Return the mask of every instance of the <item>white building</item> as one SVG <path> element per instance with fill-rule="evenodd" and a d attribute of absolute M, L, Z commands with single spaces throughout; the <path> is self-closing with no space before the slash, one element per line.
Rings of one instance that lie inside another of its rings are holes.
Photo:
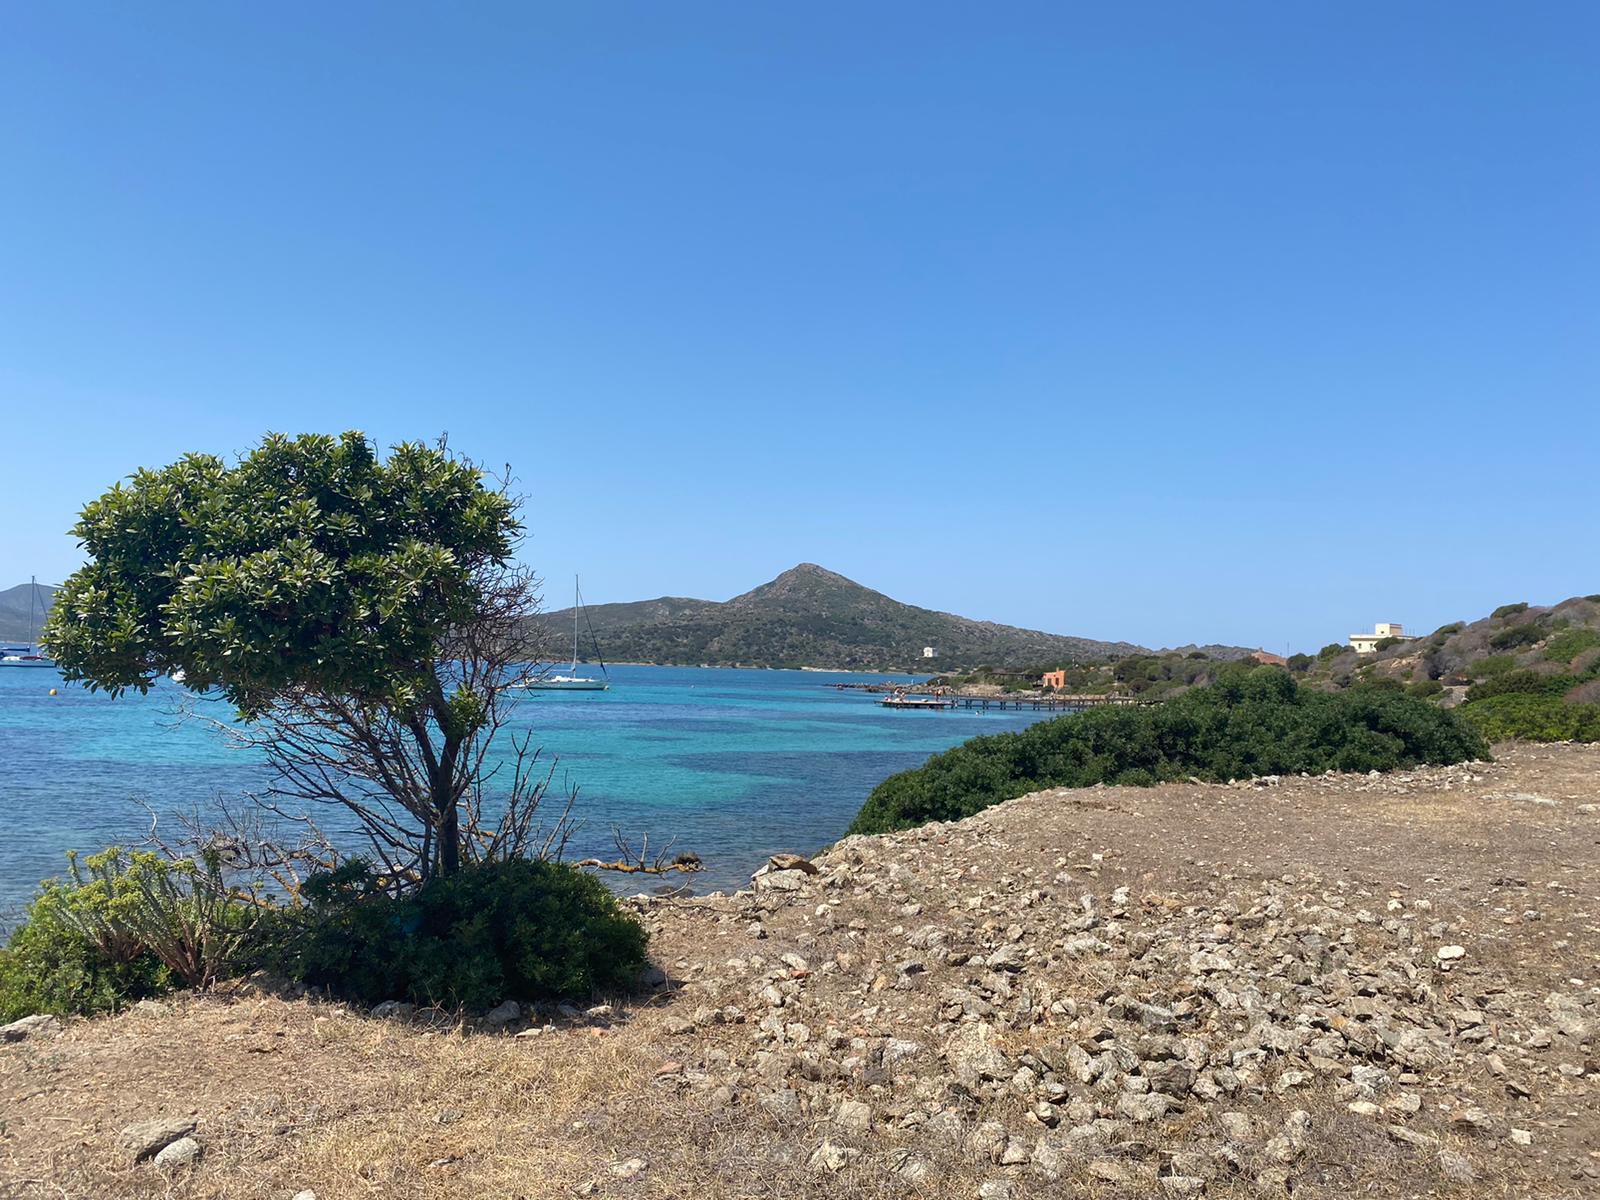
<path fill-rule="evenodd" d="M 1379 642 L 1391 639 L 1402 641 L 1411 641 L 1416 639 L 1403 633 L 1403 626 L 1398 622 L 1375 623 L 1374 632 L 1370 634 L 1358 633 L 1349 635 L 1349 642 L 1358 654 L 1368 654 L 1376 652 Z"/>
<path fill-rule="evenodd" d="M 935 659 L 937 656 L 936 648 L 932 646 L 926 646 L 922 648 L 922 659 Z"/>

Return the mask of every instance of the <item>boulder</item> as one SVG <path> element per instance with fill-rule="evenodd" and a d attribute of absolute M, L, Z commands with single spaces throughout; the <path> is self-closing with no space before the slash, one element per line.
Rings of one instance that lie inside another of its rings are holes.
<path fill-rule="evenodd" d="M 47 1014 L 37 1014 L 24 1017 L 5 1025 L 0 1025 L 0 1042 L 14 1042 L 37 1036 L 54 1035 L 60 1031 L 61 1023 L 55 1016 Z"/>
<path fill-rule="evenodd" d="M 155 1155 L 163 1149 L 194 1131 L 197 1123 L 192 1117 L 177 1118 L 159 1118 L 129 1125 L 120 1132 L 117 1139 L 118 1146 L 134 1162 L 142 1161 Z"/>
<path fill-rule="evenodd" d="M 184 1136 L 172 1142 L 155 1154 L 154 1162 L 157 1167 L 166 1170 L 180 1169 L 191 1166 L 198 1162 L 203 1152 L 203 1148 L 200 1142 L 191 1136 Z"/>

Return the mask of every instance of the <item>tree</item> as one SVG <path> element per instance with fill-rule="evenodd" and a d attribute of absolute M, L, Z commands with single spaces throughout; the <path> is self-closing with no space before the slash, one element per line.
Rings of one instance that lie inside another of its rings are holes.
<path fill-rule="evenodd" d="M 538 658 L 537 580 L 511 558 L 521 531 L 516 501 L 475 466 L 439 446 L 401 443 L 382 460 L 364 434 L 270 436 L 232 467 L 212 455 L 192 454 L 161 470 L 140 470 L 86 507 L 74 531 L 90 560 L 65 582 L 44 632 L 44 641 L 66 677 L 117 695 L 171 675 L 194 694 L 221 695 L 238 713 L 226 729 L 265 755 L 273 779 L 262 801 L 287 816 L 283 800 L 338 805 L 356 817 L 375 855 L 397 885 L 455 872 L 463 861 L 504 856 L 564 843 L 565 817 L 547 834 L 532 821 L 550 777 L 537 775 L 528 735 L 512 736 L 508 772 L 491 799 L 485 789 L 502 767 L 490 752 Z"/>

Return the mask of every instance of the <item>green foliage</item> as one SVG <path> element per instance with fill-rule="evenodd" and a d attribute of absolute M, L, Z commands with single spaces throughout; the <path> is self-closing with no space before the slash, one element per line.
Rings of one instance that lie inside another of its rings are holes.
<path fill-rule="evenodd" d="M 1492 611 L 1491 618 L 1496 620 L 1519 614 L 1528 610 L 1529 606 L 1528 602 L 1517 602 L 1500 606 Z"/>
<path fill-rule="evenodd" d="M 108 956 L 117 960 L 137 951 L 153 954 L 177 981 L 191 987 L 206 987 L 239 962 L 260 909 L 248 895 L 227 886 L 217 858 L 171 860 L 152 852 L 113 847 L 79 861 L 77 854 L 69 854 L 70 885 L 53 881 L 44 885 L 38 904 L 53 903 L 59 919 Z"/>
<path fill-rule="evenodd" d="M 1465 623 L 1461 621 L 1455 621 L 1439 627 L 1430 637 L 1436 639 L 1444 639 L 1465 629 Z"/>
<path fill-rule="evenodd" d="M 1375 652 L 1381 652 L 1405 643 L 1407 639 L 1396 637 L 1387 637 L 1378 640 L 1374 645 Z"/>
<path fill-rule="evenodd" d="M 1545 695 L 1559 697 L 1576 685 L 1580 680 L 1569 674 L 1547 674 L 1526 669 L 1500 673 L 1485 681 L 1473 684 L 1466 693 L 1469 702 L 1507 694 Z"/>
<path fill-rule="evenodd" d="M 23 922 L 0 955 L 0 1020 L 40 1012 L 93 1014 L 113 1010 L 130 1001 L 162 993 L 178 982 L 206 982 L 222 964 L 203 948 L 219 951 L 234 945 L 229 928 L 242 922 L 219 915 L 208 901 L 195 899 L 196 877 L 210 878 L 191 862 L 171 863 L 152 854 L 113 848 L 82 860 L 69 853 L 69 877 L 43 883 Z M 211 964 L 211 972 L 189 970 L 196 960 Z"/>
<path fill-rule="evenodd" d="M 1470 665 L 1469 671 L 1474 679 L 1490 679 L 1516 669 L 1516 658 L 1512 655 L 1497 655 L 1483 658 Z"/>
<path fill-rule="evenodd" d="M 1300 687 L 1283 669 L 1236 667 L 1222 672 L 1216 682 L 1154 707 L 1098 709 L 1038 724 L 1023 731 L 978 738 L 930 759 L 923 767 L 893 776 L 874 790 L 851 826 L 852 833 L 875 833 L 964 817 L 1000 801 L 1046 787 L 1082 787 L 1100 783 L 1137 785 L 1196 777 L 1212 780 L 1301 772 L 1386 770 L 1423 763 L 1453 763 L 1485 756 L 1488 748 L 1473 729 L 1436 705 L 1373 686 L 1333 694 Z"/>
<path fill-rule="evenodd" d="M 1318 651 L 1317 657 L 1321 660 L 1327 660 L 1335 657 L 1344 652 L 1347 648 L 1343 643 L 1328 643 Z"/>
<path fill-rule="evenodd" d="M 381 891 L 369 866 L 358 862 L 308 880 L 304 889 L 305 911 L 284 916 L 275 963 L 293 977 L 353 999 L 372 1003 L 390 999 L 486 1009 L 508 998 L 523 1000 L 585 995 L 630 987 L 645 964 L 646 933 L 599 881 L 569 865 L 526 859 L 512 859 L 464 868 L 397 899 Z"/>
<path fill-rule="evenodd" d="M 1317 661 L 1313 656 L 1302 653 L 1297 653 L 1288 657 L 1287 666 L 1290 671 L 1298 674 L 1302 674 L 1308 671 Z"/>
<path fill-rule="evenodd" d="M 269 436 L 233 468 L 211 455 L 192 454 L 163 469 L 138 471 L 86 507 L 74 531 L 91 559 L 62 586 L 43 638 L 66 677 L 118 694 L 129 688 L 146 691 L 156 678 L 178 671 L 193 691 L 219 690 L 246 715 L 259 714 L 282 690 L 300 686 L 371 699 L 404 701 L 425 684 L 446 628 L 473 612 L 475 562 L 506 559 L 518 528 L 511 499 L 485 487 L 480 472 L 439 449 L 402 443 L 382 462 L 363 434 Z"/>
<path fill-rule="evenodd" d="M 1584 628 L 1573 628 L 1560 633 L 1550 639 L 1544 650 L 1545 659 L 1552 662 L 1569 663 L 1580 654 L 1587 650 L 1600 646 L 1600 631 Z"/>
<path fill-rule="evenodd" d="M 1412 682 L 1406 686 L 1405 691 L 1407 695 L 1424 699 L 1441 694 L 1443 690 L 1443 684 L 1437 680 L 1430 679 Z"/>
<path fill-rule="evenodd" d="M 1600 704 L 1567 704 L 1557 695 L 1541 693 L 1507 693 L 1470 701 L 1457 710 L 1490 742 L 1517 739 L 1533 741 L 1600 741 Z"/>
<path fill-rule="evenodd" d="M 1503 651 L 1515 649 L 1536 643 L 1545 635 L 1543 630 L 1536 622 L 1503 629 L 1491 636 L 1489 643 L 1492 648 Z"/>

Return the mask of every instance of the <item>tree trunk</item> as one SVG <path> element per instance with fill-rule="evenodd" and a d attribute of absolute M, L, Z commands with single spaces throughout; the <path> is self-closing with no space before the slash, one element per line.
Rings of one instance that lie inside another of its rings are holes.
<path fill-rule="evenodd" d="M 456 873 L 460 866 L 459 824 L 457 806 L 452 800 L 439 816 L 438 835 L 439 874 L 446 876 Z"/>
<path fill-rule="evenodd" d="M 436 819 L 439 874 L 448 876 L 457 872 L 460 866 L 459 799 L 454 779 L 455 767 L 461 744 L 459 739 L 447 735 L 431 783 L 432 802 Z"/>

